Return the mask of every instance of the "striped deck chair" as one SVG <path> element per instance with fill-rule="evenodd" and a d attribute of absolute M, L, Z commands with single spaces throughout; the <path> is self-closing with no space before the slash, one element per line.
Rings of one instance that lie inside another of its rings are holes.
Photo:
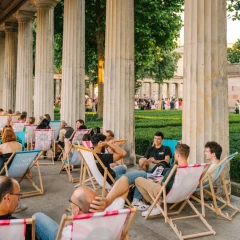
<path fill-rule="evenodd" d="M 37 129 L 34 131 L 35 135 L 35 150 L 51 151 L 50 158 L 51 156 L 52 162 L 50 163 L 40 163 L 43 164 L 54 164 L 55 150 L 54 146 L 55 146 L 54 134 L 54 130 L 52 129 Z"/>
<path fill-rule="evenodd" d="M 88 149 L 93 148 L 93 145 L 91 141 L 82 141 L 82 146 L 86 148 L 90 148 Z"/>
<path fill-rule="evenodd" d="M 75 216 L 67 216 L 64 214 L 61 221 L 56 239 L 59 240 L 61 239 L 64 226 L 68 223 L 72 224 L 69 226 L 71 230 L 69 238 L 65 238 L 63 239 L 88 240 L 92 239 L 105 240 L 119 240 L 128 239 L 128 232 L 130 228 L 134 218 L 136 214 L 136 208 L 125 209 L 106 212 L 93 213 L 83 214 Z"/>
<path fill-rule="evenodd" d="M 14 152 L 4 165 L 4 166 L 0 171 L 0 175 L 5 175 L 10 177 L 15 178 L 21 183 L 21 181 L 26 179 L 32 186 L 35 190 L 26 192 L 23 192 L 23 197 L 28 197 L 33 196 L 40 195 L 44 194 L 44 192 L 41 173 L 40 170 L 39 162 L 38 161 L 42 153 L 42 151 L 38 150 L 34 150 L 32 151 Z M 35 178 L 35 176 L 34 175 L 32 179 L 28 176 L 27 172 L 35 166 L 33 165 L 37 166 L 37 173 L 38 173 L 36 177 L 38 178 L 39 186 L 34 182 Z"/>
<path fill-rule="evenodd" d="M 9 240 L 25 240 L 26 234 L 26 224 L 31 224 L 32 226 L 32 240 L 35 240 L 35 217 L 31 217 L 33 218 L 16 219 L 12 219 L 0 220 L 0 239 Z"/>
<path fill-rule="evenodd" d="M 191 198 L 200 203 L 201 203 L 202 209 L 202 215 L 205 216 L 205 207 L 206 207 L 215 212 L 216 214 L 221 216 L 228 220 L 232 220 L 233 216 L 240 212 L 240 208 L 232 204 L 229 195 L 226 182 L 225 175 L 223 171 L 223 170 L 228 163 L 239 153 L 237 152 L 235 153 L 230 155 L 221 160 L 214 168 L 204 174 L 200 182 L 200 186 L 203 186 L 197 188 L 196 191 L 198 191 L 202 190 L 201 195 L 201 199 L 197 198 L 196 196 L 192 195 Z M 213 183 L 217 180 L 219 176 L 221 176 L 221 180 L 224 188 L 224 200 L 222 197 L 218 197 L 215 193 L 213 185 Z M 203 193 L 204 193 L 211 196 L 212 198 L 213 204 L 208 204 L 204 202 L 204 198 Z M 228 206 L 231 209 L 235 211 L 230 215 L 226 212 L 225 214 L 221 211 Z M 217 171 L 217 174 L 216 174 L 214 179 L 213 180 L 211 174 L 215 171 Z M 222 205 L 220 207 L 218 204 L 219 201 Z M 206 189 L 206 188 L 210 187 L 210 191 Z"/>
<path fill-rule="evenodd" d="M 34 148 L 35 135 L 34 132 L 36 129 L 38 125 L 36 124 L 25 124 L 26 131 L 25 140 L 26 144 L 27 142 L 27 150 L 33 150 Z"/>
<path fill-rule="evenodd" d="M 158 194 L 155 199 L 151 194 L 149 194 L 153 201 L 153 203 L 149 209 L 145 219 L 151 218 L 149 215 L 155 206 L 159 209 L 161 213 L 160 216 L 163 216 L 165 218 L 165 222 L 169 224 L 180 239 L 186 239 L 216 234 L 215 232 L 202 215 L 194 206 L 189 199 L 192 194 L 195 190 L 199 183 L 201 176 L 205 170 L 208 166 L 204 163 L 202 164 L 196 164 L 185 166 L 179 166 L 175 165 L 171 171 Z M 174 221 L 187 219 L 191 219 L 194 218 L 199 218 L 203 224 L 207 227 L 208 231 L 192 234 L 186 235 L 182 235 Z M 169 216 L 176 215 L 181 213 L 187 203 L 195 213 L 195 215 L 189 215 L 181 217 L 170 218 Z M 177 203 L 179 202 L 183 202 L 180 207 L 178 211 L 174 212 L 168 212 L 167 204 Z M 166 187 L 168 182 L 176 170 L 176 173 L 173 185 L 170 191 L 166 195 Z M 163 202 L 163 207 L 161 206 Z"/>
<path fill-rule="evenodd" d="M 11 120 L 12 124 L 14 122 L 17 122 L 20 116 L 20 115 L 13 114 L 9 114 L 9 116 Z"/>
<path fill-rule="evenodd" d="M 91 149 L 90 149 L 75 145 L 74 147 L 77 149 L 83 160 L 82 168 L 83 168 L 82 172 L 82 176 L 80 176 L 81 183 L 79 184 L 84 185 L 86 180 L 86 172 L 89 168 L 91 176 L 90 179 L 92 186 L 95 191 L 97 191 L 101 190 L 101 194 L 104 198 L 106 194 L 106 190 L 108 192 L 110 191 L 112 187 L 107 181 L 108 176 L 114 185 L 115 181 L 115 180 L 109 172 L 107 168 L 102 162 L 101 160 L 95 152 Z M 101 174 L 96 164 L 96 160 L 94 159 L 98 159 L 97 160 L 103 168 L 104 170 L 104 175 Z M 126 199 L 128 206 L 132 207 L 132 206 L 128 199 Z M 93 177 L 98 184 L 97 188 L 93 180 Z"/>
<path fill-rule="evenodd" d="M 12 125 L 14 132 L 23 132 L 25 124 L 24 123 L 14 122 L 13 121 Z"/>
<path fill-rule="evenodd" d="M 0 115 L 0 129 L 1 129 L 7 124 L 9 117 L 9 115 L 7 114 L 3 115 Z"/>
<path fill-rule="evenodd" d="M 81 129 L 79 130 L 75 130 L 70 138 L 71 140 L 72 138 L 72 144 L 78 144 L 80 145 L 84 134 L 86 134 L 90 132 L 92 130 L 90 129 Z"/>

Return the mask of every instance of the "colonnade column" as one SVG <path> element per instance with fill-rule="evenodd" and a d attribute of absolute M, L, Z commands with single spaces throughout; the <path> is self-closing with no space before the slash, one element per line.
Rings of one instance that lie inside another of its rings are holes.
<path fill-rule="evenodd" d="M 5 49 L 4 66 L 4 70 L 3 91 L 3 108 L 6 112 L 9 109 L 15 110 L 15 106 L 16 86 L 16 79 L 17 57 L 17 22 L 6 22 L 4 28 L 5 26 Z"/>
<path fill-rule="evenodd" d="M 16 93 L 16 110 L 21 112 L 26 111 L 28 114 L 28 116 L 32 116 L 33 112 L 33 37 L 32 33 L 33 29 L 32 30 L 34 16 L 35 12 L 18 11 L 17 15 L 18 25 L 18 42 L 17 65 L 17 70 Z"/>
<path fill-rule="evenodd" d="M 153 96 L 153 83 L 151 82 L 149 82 L 149 98 L 152 98 Z"/>
<path fill-rule="evenodd" d="M 182 131 L 183 143 L 190 145 L 190 163 L 199 163 L 204 162 L 204 146 L 207 141 L 216 141 L 222 146 L 223 152 L 222 157 L 226 156 L 229 152 L 229 130 L 227 93 L 228 95 L 227 68 L 226 15 L 226 0 L 214 0 L 210 1 L 196 0 L 186 0 L 185 3 L 184 52 L 184 73 L 183 126 Z"/>
<path fill-rule="evenodd" d="M 167 98 L 170 98 L 170 83 L 166 83 L 166 87 L 167 91 L 166 96 L 167 94 Z"/>
<path fill-rule="evenodd" d="M 63 47 L 62 76 L 61 113 L 61 119 L 66 121 L 70 125 L 73 127 L 75 126 L 75 121 L 80 118 L 85 120 L 85 0 L 64 0 L 64 24 Z"/>
<path fill-rule="evenodd" d="M 3 92 L 3 87 L 4 71 L 4 61 L 5 45 L 5 33 L 4 31 L 0 31 L 0 108 L 2 108 Z"/>
<path fill-rule="evenodd" d="M 58 1 L 59 0 L 34 0 L 37 8 L 37 20 L 36 43 L 36 55 L 35 70 L 34 93 L 34 115 L 38 120 L 38 117 L 47 113 L 53 118 L 54 89 L 53 72 L 53 58 L 54 50 L 53 46 L 54 22 L 54 8 Z"/>
<path fill-rule="evenodd" d="M 134 0 L 107 0 L 106 11 L 106 33 L 105 56 L 105 64 L 104 105 L 104 109 L 103 126 L 104 130 L 110 129 L 114 131 L 116 139 L 127 139 L 125 150 L 127 151 L 127 157 L 131 163 L 135 163 L 135 132 L 134 109 L 134 29 Z"/>
<path fill-rule="evenodd" d="M 61 88 L 61 79 L 56 79 L 55 82 L 55 98 L 56 100 L 59 96 L 60 98 Z"/>

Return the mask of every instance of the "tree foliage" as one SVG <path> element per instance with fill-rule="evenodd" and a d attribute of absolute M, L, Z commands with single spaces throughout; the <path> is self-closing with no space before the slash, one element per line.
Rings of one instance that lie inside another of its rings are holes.
<path fill-rule="evenodd" d="M 228 15 L 233 21 L 238 20 L 240 20 L 240 12 L 239 14 L 240 8 L 240 0 L 227 0 L 228 6 L 227 8 L 229 13 Z"/>
<path fill-rule="evenodd" d="M 227 50 L 227 54 L 228 60 L 230 63 L 240 63 L 240 40 L 239 38 L 237 42 L 233 44 L 232 48 L 228 48 Z"/>

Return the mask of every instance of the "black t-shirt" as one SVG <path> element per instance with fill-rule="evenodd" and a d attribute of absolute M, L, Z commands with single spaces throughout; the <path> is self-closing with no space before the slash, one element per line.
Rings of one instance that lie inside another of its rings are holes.
<path fill-rule="evenodd" d="M 66 133 L 65 134 L 65 138 L 70 138 L 72 135 L 74 131 L 75 130 L 71 127 L 65 127 Z"/>
<path fill-rule="evenodd" d="M 97 153 L 98 157 L 100 158 L 103 163 L 107 168 L 110 174 L 112 175 L 113 179 L 115 179 L 116 175 L 114 171 L 111 169 L 109 165 L 112 163 L 113 163 L 113 154 L 101 153 L 102 154 Z M 104 176 L 104 170 L 99 162 L 96 159 L 96 164 L 101 174 Z M 107 175 L 107 181 L 110 185 L 113 184 L 113 183 L 109 177 Z"/>
<path fill-rule="evenodd" d="M 171 151 L 169 147 L 167 146 L 163 146 L 163 145 L 159 148 L 155 148 L 155 146 L 149 147 L 146 152 L 144 156 L 144 157 L 148 159 L 152 157 L 156 160 L 164 160 L 165 158 L 165 156 L 170 156 L 171 159 L 172 156 Z"/>
<path fill-rule="evenodd" d="M 32 226 L 31 224 L 27 224 L 26 227 L 26 235 L 25 240 L 31 240 L 32 238 Z M 13 215 L 7 214 L 9 215 L 4 215 L 0 216 L 0 220 L 14 219 L 18 219 L 17 218 L 12 216 Z M 36 239 L 38 239 L 37 237 Z"/>

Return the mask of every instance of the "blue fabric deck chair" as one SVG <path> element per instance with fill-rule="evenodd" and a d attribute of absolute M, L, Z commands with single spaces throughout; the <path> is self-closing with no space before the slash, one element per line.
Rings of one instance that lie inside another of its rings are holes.
<path fill-rule="evenodd" d="M 73 173 L 74 166 L 80 166 L 82 163 L 82 159 L 80 155 L 78 154 L 77 150 L 73 147 L 71 147 L 70 153 L 67 154 L 67 159 L 62 159 L 62 163 L 61 168 L 59 174 L 65 169 L 68 175 L 69 179 L 69 181 L 74 183 L 75 182 L 79 182 L 79 178 L 74 178 L 72 173 Z M 80 172 L 79 168 L 74 168 L 76 169 Z"/>
<path fill-rule="evenodd" d="M 200 203 L 201 203 L 202 211 L 202 215 L 205 216 L 205 207 L 206 207 L 215 212 L 216 214 L 221 216 L 228 220 L 232 220 L 233 216 L 240 212 L 240 208 L 232 204 L 230 199 L 229 194 L 227 187 L 227 181 L 223 170 L 228 163 L 239 153 L 237 152 L 235 153 L 230 155 L 221 160 L 215 167 L 206 172 L 200 181 L 200 187 L 196 189 L 196 191 L 200 191 L 201 195 L 200 199 L 195 196 L 192 195 L 191 198 Z M 214 190 L 213 183 L 217 180 L 219 176 L 221 176 L 221 180 L 224 188 L 224 198 L 222 197 L 218 197 L 215 192 Z M 205 202 L 204 201 L 204 193 L 211 196 L 213 204 L 209 204 Z M 230 216 L 227 212 L 223 213 L 222 210 L 226 207 L 230 208 L 234 211 L 233 212 Z M 214 180 L 211 175 L 214 171 L 217 171 L 217 175 L 216 173 Z M 222 206 L 219 206 L 218 202 L 222 204 Z M 210 191 L 206 188 L 210 187 Z"/>
<path fill-rule="evenodd" d="M 162 145 L 167 146 L 170 148 L 172 154 L 172 158 L 170 158 L 170 165 L 173 165 L 173 159 L 176 145 L 180 142 L 178 140 L 164 139 L 163 138 Z"/>
<path fill-rule="evenodd" d="M 53 129 L 56 131 L 54 132 L 55 142 L 59 137 L 60 129 L 61 125 L 61 121 L 57 120 L 53 120 L 55 121 L 50 121 L 50 125 L 51 129 Z"/>
<path fill-rule="evenodd" d="M 38 160 L 42 153 L 42 151 L 38 150 L 30 150 L 32 151 L 14 152 L 8 160 L 4 163 L 4 167 L 0 170 L 0 175 L 4 175 L 17 179 L 20 184 L 23 179 L 27 179 L 35 190 L 27 192 L 23 192 L 23 197 L 28 197 L 33 196 L 40 195 L 44 194 L 44 192 L 41 173 L 39 164 Z M 33 176 L 33 179 L 30 178 L 27 173 L 32 169 L 34 165 L 37 167 L 37 176 L 40 187 L 32 180 L 34 179 L 35 181 L 35 176 Z"/>
<path fill-rule="evenodd" d="M 23 132 L 15 132 L 15 133 L 19 140 L 20 139 L 21 140 L 22 148 L 23 152 L 25 148 L 25 134 L 27 133 Z"/>

